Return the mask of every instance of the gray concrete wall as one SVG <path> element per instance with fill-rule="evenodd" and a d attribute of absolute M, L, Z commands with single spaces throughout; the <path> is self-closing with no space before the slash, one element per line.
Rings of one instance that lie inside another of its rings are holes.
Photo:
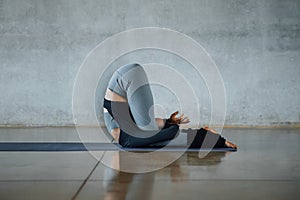
<path fill-rule="evenodd" d="M 224 81 L 227 97 L 227 108 L 226 125 L 280 125 L 299 124 L 300 118 L 300 65 L 300 0 L 189 0 L 150 0 L 132 0 L 128 1 L 120 0 L 91 0 L 87 1 L 79 0 L 0 0 L 0 114 L 0 125 L 68 125 L 73 124 L 72 110 L 72 89 L 77 71 L 85 57 L 95 46 L 109 36 L 128 29 L 147 26 L 164 27 L 179 31 L 195 39 L 207 50 L 218 66 Z M 143 57 L 135 55 L 128 57 L 129 61 L 143 61 Z M 163 55 L 151 56 L 162 61 L 166 60 Z M 171 59 L 170 63 L 176 65 L 176 59 Z"/>

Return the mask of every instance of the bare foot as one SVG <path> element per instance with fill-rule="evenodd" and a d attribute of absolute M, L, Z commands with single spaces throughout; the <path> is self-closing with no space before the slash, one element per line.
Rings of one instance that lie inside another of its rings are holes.
<path fill-rule="evenodd" d="M 237 145 L 230 142 L 226 140 L 225 143 L 226 146 L 229 147 L 236 149 L 237 149 Z M 211 133 L 218 134 L 215 130 L 212 129 L 207 126 L 205 126 L 204 129 L 211 132 Z"/>
<path fill-rule="evenodd" d="M 234 144 L 226 140 L 225 143 L 226 146 L 229 147 L 236 149 L 237 149 L 237 145 Z"/>

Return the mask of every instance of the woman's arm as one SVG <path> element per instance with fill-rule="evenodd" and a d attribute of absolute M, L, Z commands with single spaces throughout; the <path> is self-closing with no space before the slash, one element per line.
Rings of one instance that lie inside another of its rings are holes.
<path fill-rule="evenodd" d="M 120 128 L 115 128 L 111 130 L 111 134 L 115 141 L 119 141 L 120 132 Z"/>
<path fill-rule="evenodd" d="M 159 129 L 162 129 L 165 125 L 166 119 L 159 118 L 155 118 L 156 122 L 157 125 Z"/>
<path fill-rule="evenodd" d="M 159 129 L 161 129 L 167 124 L 165 123 L 174 124 L 185 124 L 190 122 L 189 118 L 185 116 L 183 115 L 185 114 L 181 114 L 179 117 L 175 117 L 177 116 L 179 112 L 177 111 L 172 114 L 171 115 L 169 119 L 155 118 L 156 122 L 156 123 Z"/>

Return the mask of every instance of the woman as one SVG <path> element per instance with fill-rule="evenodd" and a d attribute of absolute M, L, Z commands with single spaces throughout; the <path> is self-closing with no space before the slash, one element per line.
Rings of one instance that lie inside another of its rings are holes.
<path fill-rule="evenodd" d="M 174 138 L 176 137 L 179 132 L 179 125 L 189 123 L 190 119 L 182 114 L 177 118 L 178 111 L 173 113 L 168 119 L 155 118 L 153 107 L 154 103 L 152 94 L 146 73 L 141 65 L 136 63 L 126 65 L 118 69 L 112 76 L 109 82 L 106 92 L 103 105 L 104 107 L 104 118 L 107 129 L 112 135 L 115 140 L 124 147 L 136 147 L 159 146 L 164 146 Z M 216 137 L 216 143 L 213 147 L 228 147 L 237 148 L 236 145 L 226 140 L 215 132 L 207 127 L 197 130 L 198 135 L 192 143 L 191 147 L 200 147 L 206 134 L 210 134 Z"/>

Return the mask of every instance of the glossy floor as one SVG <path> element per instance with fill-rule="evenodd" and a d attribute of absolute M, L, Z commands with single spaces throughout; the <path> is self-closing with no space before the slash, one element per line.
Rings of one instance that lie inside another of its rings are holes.
<path fill-rule="evenodd" d="M 151 156 L 139 153 L 138 157 L 146 157 L 140 162 L 135 162 L 135 154 L 128 154 L 120 152 L 114 152 L 109 155 L 102 152 L 0 152 L 0 199 L 123 199 L 252 199 L 300 199 L 300 129 L 225 129 L 222 134 L 227 138 L 238 144 L 239 148 L 238 152 L 216 153 L 210 153 L 202 157 L 197 153 L 184 153 L 175 161 L 160 169 L 160 164 L 170 158 L 176 158 L 179 154 L 162 152 Z M 49 141 L 53 142 L 72 141 L 82 141 L 73 128 L 28 128 L 24 129 L 2 128 L 0 132 L 0 142 L 25 141 L 29 142 Z M 91 142 L 96 136 L 96 130 L 86 129 L 86 139 Z M 137 172 L 148 171 L 156 167 L 156 171 L 145 173 L 131 173 L 119 171 L 114 169 L 124 169 Z M 100 157 L 102 162 L 98 162 Z"/>

